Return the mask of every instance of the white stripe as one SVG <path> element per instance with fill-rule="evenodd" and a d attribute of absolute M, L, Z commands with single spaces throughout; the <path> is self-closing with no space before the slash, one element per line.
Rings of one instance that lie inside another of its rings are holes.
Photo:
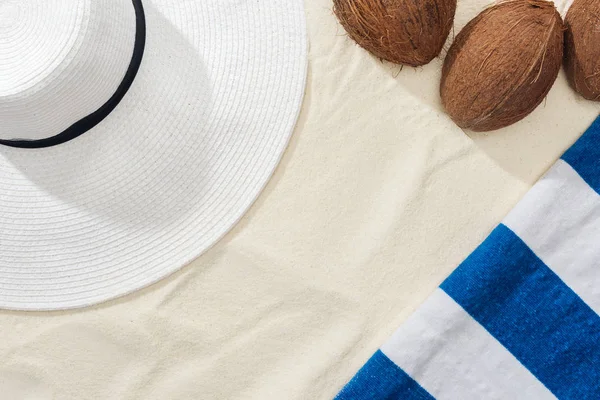
<path fill-rule="evenodd" d="M 570 165 L 560 159 L 550 170 L 528 193 L 506 218 L 504 223 L 526 243 L 528 247 L 596 312 L 600 314 L 600 197 L 580 176 Z"/>
<path fill-rule="evenodd" d="M 381 349 L 384 354 L 414 379 L 437 400 L 525 399 L 534 399 L 538 400 L 555 399 L 551 392 L 540 382 L 507 350 L 443 291 L 439 289 L 404 323 Z"/>

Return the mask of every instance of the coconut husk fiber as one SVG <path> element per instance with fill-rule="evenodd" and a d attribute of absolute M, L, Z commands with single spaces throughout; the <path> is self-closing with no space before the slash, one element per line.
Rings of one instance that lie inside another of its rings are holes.
<path fill-rule="evenodd" d="M 453 120 L 462 128 L 477 131 L 490 131 L 511 125 L 528 115 L 543 101 L 556 79 L 562 63 L 563 49 L 563 25 L 562 20 L 553 3 L 541 0 L 509 0 L 495 5 L 485 10 L 467 24 L 456 37 L 448 53 L 443 66 L 440 92 L 443 105 Z"/>
<path fill-rule="evenodd" d="M 575 0 L 569 9 L 565 19 L 566 28 L 565 39 L 565 68 L 568 80 L 572 87 L 585 98 L 591 100 L 600 100 L 600 0 Z"/>
<path fill-rule="evenodd" d="M 456 0 L 334 0 L 334 12 L 349 35 L 354 41 L 377 57 L 391 62 L 413 66 L 420 66 L 428 63 L 439 54 L 452 28 L 456 6 Z"/>

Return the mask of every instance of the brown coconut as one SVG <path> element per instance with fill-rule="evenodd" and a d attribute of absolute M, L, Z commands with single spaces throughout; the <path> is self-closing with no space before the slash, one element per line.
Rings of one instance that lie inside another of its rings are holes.
<path fill-rule="evenodd" d="M 600 0 L 575 0 L 569 10 L 565 19 L 566 28 L 565 39 L 565 68 L 569 82 L 573 88 L 585 98 L 591 100 L 600 100 Z"/>
<path fill-rule="evenodd" d="M 454 121 L 462 128 L 477 131 L 488 131 L 498 129 L 517 122 L 529 114 L 542 102 L 556 79 L 562 62 L 563 48 L 563 22 L 553 3 L 541 0 L 509 0 L 495 5 L 485 10 L 467 24 L 456 37 L 448 53 L 443 66 L 440 92 L 443 105 Z"/>
<path fill-rule="evenodd" d="M 456 0 L 334 0 L 334 11 L 342 25 L 354 41 L 377 57 L 391 62 L 415 66 L 425 65 L 439 54 L 452 27 L 456 6 Z"/>

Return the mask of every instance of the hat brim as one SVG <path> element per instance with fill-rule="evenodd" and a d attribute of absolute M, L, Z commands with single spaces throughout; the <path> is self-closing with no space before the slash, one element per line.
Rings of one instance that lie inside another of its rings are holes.
<path fill-rule="evenodd" d="M 146 17 L 146 45 L 143 61 L 133 84 L 116 109 L 92 130 L 59 146 L 40 149 L 0 148 L 0 309 L 47 310 L 83 307 L 125 295 L 155 282 L 194 260 L 228 232 L 256 199 L 277 166 L 293 130 L 302 103 L 307 69 L 307 46 L 302 0 L 183 2 L 179 0 L 143 0 Z"/>

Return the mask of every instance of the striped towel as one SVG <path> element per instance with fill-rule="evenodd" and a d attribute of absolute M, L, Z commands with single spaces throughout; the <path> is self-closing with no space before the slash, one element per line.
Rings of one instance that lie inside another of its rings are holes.
<path fill-rule="evenodd" d="M 335 399 L 354 399 L 446 399 L 450 400 L 515 399 L 570 399 L 577 400 L 600 400 L 600 239 L 600 117 L 547 173 L 493 232 L 440 286 L 426 301 L 367 362 Z"/>

